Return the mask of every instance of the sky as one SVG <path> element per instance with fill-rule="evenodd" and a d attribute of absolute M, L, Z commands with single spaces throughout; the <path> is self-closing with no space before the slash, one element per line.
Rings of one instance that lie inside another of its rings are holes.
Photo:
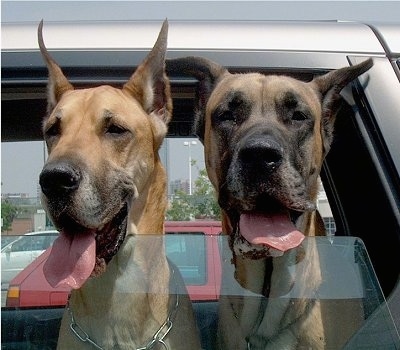
<path fill-rule="evenodd" d="M 177 1 L 32 1 L 3 1 L 1 3 L 1 23 L 12 22 L 39 22 L 42 18 L 47 21 L 80 20 L 158 20 L 166 18 L 173 20 L 211 19 L 218 20 L 334 20 L 399 22 L 400 1 L 330 1 L 326 0 L 320 1 Z M 32 196 L 36 196 L 39 173 L 43 165 L 44 154 L 42 142 L 28 143 L 1 143 L 1 177 L 3 193 L 27 193 Z M 170 139 L 170 165 L 172 159 L 182 161 L 169 167 L 169 180 L 182 179 L 188 179 L 189 175 L 188 165 L 189 153 L 188 147 L 183 146 L 184 139 Z M 197 167 L 192 168 L 192 181 L 197 177 L 197 168 L 204 168 L 203 150 L 199 141 L 196 146 L 191 147 L 192 158 L 197 161 Z"/>

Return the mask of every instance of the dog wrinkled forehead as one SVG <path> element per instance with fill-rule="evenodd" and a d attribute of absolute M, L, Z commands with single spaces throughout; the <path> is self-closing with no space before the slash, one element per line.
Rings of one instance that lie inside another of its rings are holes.
<path fill-rule="evenodd" d="M 261 122 L 284 122 L 289 120 L 294 111 L 300 111 L 307 115 L 312 119 L 319 119 L 321 112 L 321 103 L 319 94 L 306 83 L 287 76 L 265 75 L 254 73 L 249 74 L 232 74 L 225 77 L 217 84 L 211 95 L 207 104 L 205 116 L 206 120 L 205 122 L 214 126 L 221 124 L 228 120 L 233 121 L 235 125 L 239 126 L 246 122 L 256 123 Z"/>
<path fill-rule="evenodd" d="M 238 95 L 241 94 L 243 98 L 251 99 L 255 99 L 256 97 L 252 95 L 257 93 L 262 88 L 265 78 L 262 74 L 256 73 L 250 73 L 248 74 L 230 74 L 225 76 L 221 79 L 219 81 L 212 92 L 208 104 L 212 106 L 219 103 L 223 102 L 223 101 Z"/>
<path fill-rule="evenodd" d="M 63 133 L 70 132 L 75 128 L 74 132 L 78 132 L 84 129 L 86 124 L 91 128 L 92 132 L 100 134 L 106 130 L 109 126 L 114 124 L 126 129 L 133 131 L 137 128 L 150 128 L 149 118 L 138 102 L 126 96 L 120 89 L 116 89 L 109 86 L 102 86 L 98 87 L 85 89 L 77 89 L 64 94 L 48 117 L 44 119 L 44 131 L 46 131 L 46 127 L 52 125 L 57 122 L 63 126 L 59 131 Z"/>
<path fill-rule="evenodd" d="M 217 84 L 210 97 L 208 107 L 211 108 L 216 105 L 235 99 L 249 100 L 253 103 L 270 103 L 283 104 L 287 106 L 291 105 L 292 107 L 296 107 L 296 102 L 301 103 L 314 104 L 319 102 L 319 95 L 306 83 L 288 76 L 269 75 L 265 75 L 257 73 L 250 73 L 248 74 L 232 74 L 225 77 Z"/>

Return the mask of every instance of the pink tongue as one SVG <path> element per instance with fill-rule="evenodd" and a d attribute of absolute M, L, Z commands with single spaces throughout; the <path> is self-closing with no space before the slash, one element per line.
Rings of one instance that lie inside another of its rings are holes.
<path fill-rule="evenodd" d="M 43 268 L 44 274 L 49 284 L 55 288 L 59 286 L 69 286 L 74 289 L 79 289 L 90 276 L 94 268 L 96 260 L 96 245 L 94 233 L 72 235 L 61 232 L 59 237 L 54 242 L 50 254 Z"/>
<path fill-rule="evenodd" d="M 250 244 L 265 245 L 283 252 L 296 247 L 303 241 L 304 235 L 294 227 L 287 213 L 282 212 L 271 215 L 253 214 L 242 214 L 240 218 L 240 233 Z"/>

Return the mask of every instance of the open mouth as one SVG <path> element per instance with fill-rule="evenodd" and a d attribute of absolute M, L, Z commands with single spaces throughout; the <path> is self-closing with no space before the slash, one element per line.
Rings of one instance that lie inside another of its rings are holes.
<path fill-rule="evenodd" d="M 127 225 L 127 204 L 125 204 L 121 210 L 117 214 L 112 221 L 107 224 L 102 230 L 96 232 L 96 259 L 103 259 L 107 263 L 111 260 L 113 256 L 117 253 L 121 245 L 125 238 Z"/>
<path fill-rule="evenodd" d="M 304 234 L 297 230 L 291 220 L 288 212 L 284 210 L 279 212 L 267 213 L 254 212 L 256 213 L 241 213 L 239 224 L 240 235 L 250 243 L 250 244 L 276 250 L 282 252 L 289 250 L 298 246 L 304 240 Z"/>
<path fill-rule="evenodd" d="M 125 203 L 118 213 L 107 223 L 99 229 L 87 228 L 77 223 L 69 218 L 63 218 L 61 228 L 60 235 L 53 244 L 51 252 L 43 268 L 45 277 L 51 286 L 55 287 L 63 285 L 67 285 L 75 289 L 79 289 L 89 277 L 96 277 L 105 271 L 107 264 L 118 251 L 126 235 L 127 219 L 128 209 Z"/>
<path fill-rule="evenodd" d="M 275 203 L 268 211 L 266 207 L 256 207 L 256 209 L 251 211 L 242 211 L 238 216 L 239 221 L 234 236 L 234 248 L 236 253 L 253 259 L 262 258 L 268 256 L 279 256 L 289 250 L 298 247 L 306 236 L 296 228 L 295 223 L 301 212 L 288 209 Z"/>

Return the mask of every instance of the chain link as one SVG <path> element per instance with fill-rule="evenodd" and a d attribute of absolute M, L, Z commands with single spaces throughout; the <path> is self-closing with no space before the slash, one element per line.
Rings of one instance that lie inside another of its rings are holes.
<path fill-rule="evenodd" d="M 152 350 L 156 344 L 161 344 L 165 350 L 170 350 L 164 340 L 169 333 L 173 326 L 173 320 L 177 312 L 177 309 L 179 305 L 179 296 L 180 295 L 176 294 L 176 300 L 174 308 L 169 315 L 165 322 L 161 326 L 151 339 L 146 346 L 135 349 L 138 350 Z M 100 350 L 105 350 L 91 339 L 89 335 L 85 332 L 75 320 L 71 309 L 68 302 L 67 307 L 71 318 L 70 329 L 80 341 L 89 343 L 97 349 Z"/>
<path fill-rule="evenodd" d="M 163 346 L 165 350 L 169 349 L 167 345 L 164 341 L 165 338 L 168 334 L 172 328 L 173 324 L 173 321 L 177 312 L 177 309 L 179 305 L 179 296 L 180 295 L 176 294 L 176 298 L 175 305 L 173 309 L 166 320 L 146 346 L 136 349 L 137 350 L 150 350 L 154 348 L 154 347 L 157 343 L 162 345 Z"/>
<path fill-rule="evenodd" d="M 143 347 L 137 348 L 134 350 L 152 350 L 158 343 L 166 350 L 170 350 L 164 340 L 169 333 L 173 326 L 173 322 L 175 318 L 178 309 L 179 303 L 179 296 L 178 291 L 175 295 L 175 302 L 174 306 L 165 321 L 153 336 L 151 340 Z M 91 339 L 89 335 L 85 332 L 75 320 L 73 313 L 70 307 L 69 299 L 66 307 L 71 318 L 70 327 L 71 330 L 80 341 L 89 343 L 94 347 L 99 350 L 105 350 Z M 175 283 L 175 272 L 171 265 L 171 271 Z M 175 285 L 176 288 L 176 282 Z"/>
<path fill-rule="evenodd" d="M 73 314 L 69 304 L 69 300 L 68 299 L 67 308 L 71 318 L 70 328 L 77 338 L 83 342 L 87 342 L 89 343 L 97 349 L 100 350 L 105 350 L 93 341 L 90 337 L 76 322 Z"/>

